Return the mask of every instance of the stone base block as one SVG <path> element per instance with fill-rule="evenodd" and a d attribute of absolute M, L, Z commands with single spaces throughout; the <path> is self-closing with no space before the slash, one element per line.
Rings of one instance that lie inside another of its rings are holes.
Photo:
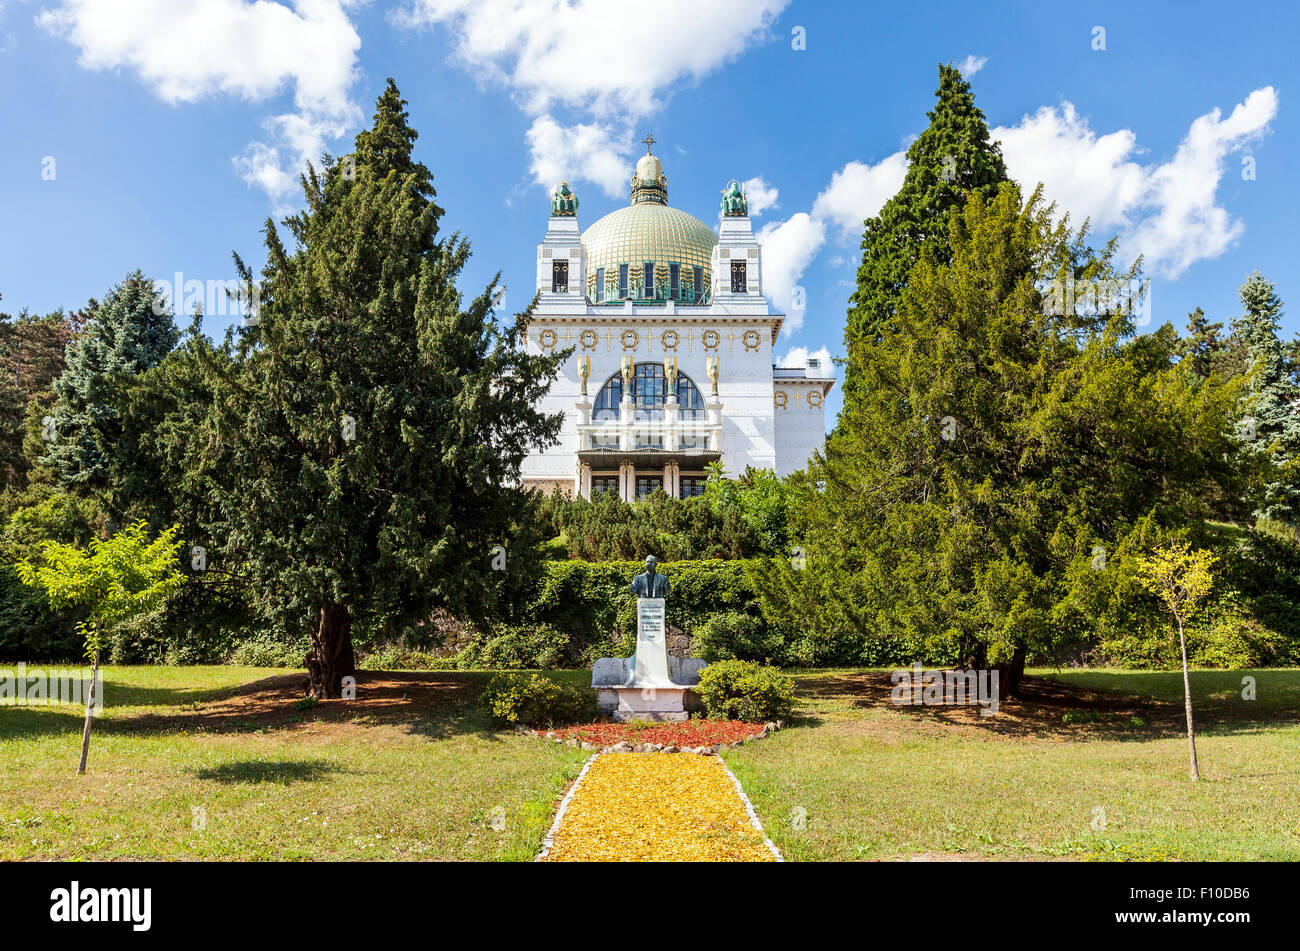
<path fill-rule="evenodd" d="M 658 721 L 672 721 L 689 719 L 691 711 L 701 708 L 698 699 L 690 688 L 679 686 L 648 688 L 637 686 L 603 686 L 598 688 L 597 704 L 600 711 L 612 715 L 615 721 L 622 722 L 639 719 Z"/>

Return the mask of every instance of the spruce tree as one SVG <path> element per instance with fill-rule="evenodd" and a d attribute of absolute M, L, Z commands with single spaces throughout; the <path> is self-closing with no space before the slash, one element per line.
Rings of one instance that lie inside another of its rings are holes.
<path fill-rule="evenodd" d="M 893 323 L 897 305 L 910 271 L 927 249 L 939 263 L 949 261 L 948 230 L 953 211 L 962 207 L 972 191 L 989 199 L 1008 178 L 999 143 L 991 142 L 985 115 L 976 107 L 970 85 L 954 66 L 940 64 L 936 106 L 928 113 L 929 125 L 907 150 L 908 168 L 902 187 L 881 209 L 876 217 L 866 220 L 856 290 L 851 298 L 845 334 L 846 362 L 842 421 L 861 401 L 862 348 L 878 340 Z"/>
<path fill-rule="evenodd" d="M 441 236 L 432 173 L 412 155 L 416 137 L 395 84 L 389 79 L 370 128 L 356 137 L 354 153 L 304 175 L 305 211 L 284 220 L 295 245 L 287 248 L 269 220 L 257 320 L 243 329 L 230 361 L 210 360 L 213 410 L 196 441 L 194 484 L 208 487 L 214 562 L 240 574 L 264 618 L 311 641 L 307 662 L 312 696 L 340 697 L 343 677 L 353 674 L 352 627 L 425 616 L 436 605 L 474 619 L 490 609 L 494 593 L 522 553 L 506 551 L 505 572 L 491 570 L 529 498 L 517 486 L 524 454 L 556 439 L 562 417 L 535 410 L 565 355 L 529 355 L 522 343 L 529 311 L 499 326 L 492 311 L 496 280 L 466 303 L 455 284 L 470 251 L 460 235 Z"/>
<path fill-rule="evenodd" d="M 1234 323 L 1234 334 L 1241 342 L 1247 357 L 1249 388 L 1246 451 L 1265 456 L 1272 465 L 1256 516 L 1291 522 L 1300 521 L 1300 389 L 1293 377 L 1294 369 L 1285 346 L 1278 337 L 1282 305 L 1273 285 L 1257 271 L 1242 284 L 1239 292 L 1245 311 Z"/>
<path fill-rule="evenodd" d="M 156 293 L 153 283 L 138 270 L 130 274 L 90 311 L 84 334 L 67 348 L 66 367 L 55 383 L 54 437 L 41 463 L 51 467 L 59 484 L 79 492 L 112 492 L 118 466 L 130 466 L 139 448 L 134 438 L 126 432 L 119 404 L 121 389 L 145 371 L 159 364 L 176 344 L 179 336 L 170 311 L 155 306 Z"/>

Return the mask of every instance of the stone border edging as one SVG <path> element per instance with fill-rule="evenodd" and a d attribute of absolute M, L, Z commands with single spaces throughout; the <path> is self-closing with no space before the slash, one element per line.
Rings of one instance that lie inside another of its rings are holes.
<path fill-rule="evenodd" d="M 587 741 L 579 741 L 574 736 L 567 739 L 556 735 L 555 731 L 544 731 L 517 725 L 513 728 L 516 733 L 550 740 L 577 748 L 593 751 L 597 754 L 630 752 L 641 753 L 683 753 L 701 755 L 714 755 L 723 749 L 738 747 L 746 743 L 761 739 L 783 728 L 788 724 L 784 719 L 765 723 L 762 732 L 728 743 L 719 743 L 698 747 L 678 747 L 672 744 L 660 744 L 642 743 L 633 745 L 626 741 L 603 747 Z"/>
<path fill-rule="evenodd" d="M 756 811 L 738 779 L 720 757 L 718 762 L 730 778 L 743 804 L 753 826 L 763 837 L 764 843 L 774 857 L 776 862 L 783 863 L 784 859 L 780 851 L 764 830 L 758 817 Z"/>
<path fill-rule="evenodd" d="M 569 805 L 575 794 L 582 780 L 600 754 L 598 753 L 589 758 L 562 800 L 553 823 L 544 839 L 541 852 L 535 857 L 534 861 L 543 861 L 552 847 L 555 835 L 558 830 Z"/>

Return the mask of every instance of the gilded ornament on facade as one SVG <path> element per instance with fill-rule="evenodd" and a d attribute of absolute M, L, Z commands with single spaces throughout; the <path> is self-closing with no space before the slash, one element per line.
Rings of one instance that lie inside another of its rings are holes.
<path fill-rule="evenodd" d="M 816 390 L 813 390 L 808 393 L 807 400 L 809 407 L 814 408 L 820 407 L 823 402 L 823 396 L 821 392 Z"/>
<path fill-rule="evenodd" d="M 720 336 L 718 332 L 710 329 L 703 332 L 701 336 L 701 340 L 705 349 L 717 349 L 720 343 Z"/>
<path fill-rule="evenodd" d="M 784 390 L 779 390 L 774 393 L 774 402 L 776 407 L 780 409 L 787 409 L 788 395 Z"/>
<path fill-rule="evenodd" d="M 551 349 L 555 347 L 558 341 L 558 334 L 552 329 L 548 328 L 541 331 L 539 335 L 539 344 L 544 349 Z"/>
<path fill-rule="evenodd" d="M 639 345 L 639 333 L 635 330 L 629 329 L 622 332 L 621 339 L 622 346 L 626 349 L 636 349 Z"/>
<path fill-rule="evenodd" d="M 758 331 L 750 329 L 744 332 L 742 336 L 742 343 L 746 351 L 755 351 L 759 348 L 761 341 L 761 337 Z"/>
<path fill-rule="evenodd" d="M 598 344 L 599 336 L 597 332 L 593 329 L 584 329 L 579 336 L 580 345 L 585 349 L 594 350 Z"/>
<path fill-rule="evenodd" d="M 680 337 L 677 331 L 673 330 L 665 330 L 661 336 L 661 344 L 665 350 L 676 350 L 680 341 Z"/>

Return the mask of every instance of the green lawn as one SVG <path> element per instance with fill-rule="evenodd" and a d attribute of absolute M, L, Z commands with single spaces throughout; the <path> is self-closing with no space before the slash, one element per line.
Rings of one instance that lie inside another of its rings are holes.
<path fill-rule="evenodd" d="M 480 674 L 390 675 L 408 682 L 368 695 L 364 674 L 359 696 L 367 700 L 348 709 L 335 702 L 304 711 L 293 708 L 300 678 L 276 670 L 224 667 L 127 667 L 107 670 L 104 714 L 96 720 L 87 776 L 75 776 L 82 718 L 73 707 L 0 707 L 0 859 L 506 859 L 531 859 L 539 850 L 556 798 L 589 754 L 553 744 L 532 742 L 490 729 L 473 702 L 486 678 Z M 273 676 L 284 686 L 252 693 L 256 703 L 229 688 Z"/>
<path fill-rule="evenodd" d="M 0 859 L 529 859 L 536 854 L 561 792 L 589 754 L 489 728 L 475 701 L 490 674 L 433 672 L 362 674 L 358 701 L 298 709 L 302 676 L 277 670 L 224 667 L 108 669 L 105 714 L 97 720 L 87 776 L 74 775 L 82 718 L 75 708 L 0 707 Z M 786 858 L 800 860 L 930 857 L 1053 858 L 1300 859 L 1300 670 L 1193 672 L 1203 782 L 1188 781 L 1179 673 L 1036 671 L 1025 703 L 1006 702 L 996 720 L 983 721 L 966 710 L 894 707 L 889 703 L 887 671 L 828 671 L 799 677 L 803 702 L 794 725 L 771 737 L 724 753 Z M 1256 677 L 1257 700 L 1240 699 L 1242 676 Z M 574 683 L 587 682 L 588 672 L 555 674 Z"/>
<path fill-rule="evenodd" d="M 800 678 L 806 701 L 799 722 L 768 740 L 726 754 L 774 841 L 793 860 L 984 857 L 988 858 L 1300 860 L 1300 670 L 1194 671 L 1192 677 L 1202 782 L 1188 780 L 1187 746 L 1182 730 L 1182 674 L 1109 671 L 1033 671 L 1045 695 L 1061 684 L 1063 693 L 1030 709 L 1007 703 L 995 724 L 941 710 L 893 707 L 888 701 L 887 676 L 830 672 Z M 1251 702 L 1240 699 L 1242 676 L 1256 677 L 1258 698 Z"/>

